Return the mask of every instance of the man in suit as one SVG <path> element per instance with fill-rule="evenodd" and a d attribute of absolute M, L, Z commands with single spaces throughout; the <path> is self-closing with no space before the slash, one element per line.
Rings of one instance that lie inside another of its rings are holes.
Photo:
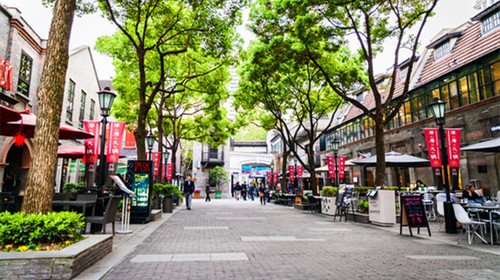
<path fill-rule="evenodd" d="M 191 176 L 188 176 L 186 181 L 184 183 L 184 197 L 186 200 L 186 206 L 188 210 L 191 210 L 191 201 L 192 195 L 195 189 L 195 185 L 193 181 Z"/>

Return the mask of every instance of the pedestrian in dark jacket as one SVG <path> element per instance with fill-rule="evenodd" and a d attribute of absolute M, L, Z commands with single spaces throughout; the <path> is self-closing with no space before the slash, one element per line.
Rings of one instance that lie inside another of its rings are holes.
<path fill-rule="evenodd" d="M 186 200 L 186 208 L 189 210 L 191 210 L 191 203 L 192 195 L 195 189 L 195 185 L 193 181 L 191 176 L 188 176 L 186 181 L 184 183 L 184 196 Z"/>
<path fill-rule="evenodd" d="M 266 204 L 266 200 L 265 196 L 266 190 L 263 183 L 262 182 L 259 188 L 259 193 L 260 201 L 261 205 L 265 205 Z"/>
<path fill-rule="evenodd" d="M 234 187 L 235 193 L 235 197 L 238 201 L 239 200 L 240 194 L 242 188 L 240 184 L 238 183 L 240 182 L 237 182 L 235 188 Z"/>
<path fill-rule="evenodd" d="M 205 191 L 206 193 L 206 198 L 205 202 L 210 201 L 211 201 L 210 194 L 210 187 L 208 183 L 206 183 Z"/>
<path fill-rule="evenodd" d="M 247 187 L 246 182 L 245 180 L 241 187 L 241 194 L 244 201 L 246 201 L 247 191 Z"/>

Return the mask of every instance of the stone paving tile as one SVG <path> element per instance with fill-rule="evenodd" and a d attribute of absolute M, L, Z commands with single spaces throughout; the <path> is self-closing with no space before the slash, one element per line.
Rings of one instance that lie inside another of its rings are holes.
<path fill-rule="evenodd" d="M 193 200 L 192 211 L 180 210 L 169 220 L 162 225 L 120 263 L 108 272 L 103 279 L 286 279 L 499 279 L 494 277 L 500 275 L 500 256 L 472 250 L 467 247 L 436 242 L 406 235 L 399 235 L 399 228 L 390 231 L 349 222 L 333 222 L 331 217 L 306 213 L 287 207 L 270 204 L 263 206 L 258 202 L 245 202 L 228 199 L 205 203 L 200 200 Z M 181 255 L 192 254 L 190 261 L 138 263 L 132 261 L 135 257 L 147 254 Z M 244 253 L 249 260 L 219 261 L 191 261 L 198 255 L 214 255 L 220 253 Z M 273 237 L 291 237 L 301 240 L 322 239 L 324 242 L 268 241 Z M 229 230 L 208 229 L 202 230 L 185 230 L 185 227 L 228 227 Z M 245 237 L 266 237 L 267 240 L 248 242 L 241 240 Z M 435 259 L 409 259 L 408 256 L 432 257 Z M 243 218 L 254 218 L 259 217 L 263 219 L 219 219 L 228 217 Z M 465 273 L 460 273 L 464 268 L 471 268 Z M 206 215 L 206 213 L 222 212 L 219 214 Z M 228 211 L 234 214 L 221 214 Z M 349 230 L 331 230 L 336 228 Z M 313 228 L 325 230 L 309 230 Z M 459 258 L 446 256 L 461 256 Z"/>

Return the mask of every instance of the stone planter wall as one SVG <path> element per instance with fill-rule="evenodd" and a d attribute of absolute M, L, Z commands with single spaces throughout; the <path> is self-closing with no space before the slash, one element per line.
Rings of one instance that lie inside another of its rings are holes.
<path fill-rule="evenodd" d="M 90 235 L 85 239 L 77 243 L 58 251 L 16 252 L 0 253 L 0 279 L 69 279 L 73 278 L 105 256 L 112 251 L 112 235 Z"/>
<path fill-rule="evenodd" d="M 336 197 L 322 197 L 321 202 L 321 213 L 324 214 L 332 216 L 335 215 L 336 209 L 335 200 L 336 202 Z"/>

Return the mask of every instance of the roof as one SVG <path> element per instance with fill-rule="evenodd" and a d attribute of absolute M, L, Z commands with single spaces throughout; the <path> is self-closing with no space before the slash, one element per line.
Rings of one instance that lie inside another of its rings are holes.
<path fill-rule="evenodd" d="M 492 11 L 500 7 L 500 1 L 499 1 L 490 6 L 472 18 L 470 19 L 473 21 L 479 20 L 485 16 L 489 15 Z"/>
<path fill-rule="evenodd" d="M 436 61 L 434 57 L 434 51 L 433 51 L 426 62 L 422 72 L 416 85 L 417 87 L 428 83 L 459 68 L 480 58 L 496 50 L 500 49 L 500 28 L 491 31 L 484 35 L 481 35 L 481 25 L 479 21 L 472 23 L 468 23 L 460 36 L 450 54 Z"/>

